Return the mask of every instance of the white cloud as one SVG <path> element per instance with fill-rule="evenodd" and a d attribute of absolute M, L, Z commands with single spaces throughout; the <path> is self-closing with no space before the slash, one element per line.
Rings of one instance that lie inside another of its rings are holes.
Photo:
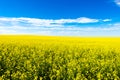
<path fill-rule="evenodd" d="M 69 23 L 95 23 L 100 21 L 98 19 L 94 19 L 83 17 L 79 17 L 81 18 L 73 19 L 64 19 L 54 20 L 53 23 L 58 23 L 56 24 L 62 23 L 60 24 Z"/>
<path fill-rule="evenodd" d="M 112 21 L 112 19 L 104 19 L 103 22 L 107 22 Z"/>
<path fill-rule="evenodd" d="M 84 17 L 80 17 L 82 18 L 78 18 L 76 21 L 79 23 L 92 23 L 99 22 L 99 20 L 97 19 L 92 19 Z"/>
<path fill-rule="evenodd" d="M 0 18 L 0 25 L 4 24 L 2 25 L 8 25 L 8 24 L 13 26 L 17 25 L 21 26 L 20 25 L 35 26 L 40 26 L 38 27 L 43 26 L 51 27 L 56 26 L 62 26 L 63 24 L 70 23 L 77 23 L 82 24 L 91 23 L 95 23 L 100 22 L 100 19 L 93 19 L 85 17 L 82 17 L 74 19 L 59 19 L 55 20 L 51 19 L 44 19 L 30 18 L 26 18 L 22 17 L 18 18 L 9 18 L 4 17 Z M 110 19 L 103 19 L 103 23 L 104 22 L 110 21 Z"/>
<path fill-rule="evenodd" d="M 120 5 L 120 0 L 116 0 L 114 1 L 119 7 Z"/>
<path fill-rule="evenodd" d="M 4 34 L 15 33 L 13 34 L 18 33 L 16 31 L 8 27 L 6 27 L 2 26 L 1 28 L 0 26 L 0 34 Z"/>
<path fill-rule="evenodd" d="M 43 25 L 44 24 L 45 25 L 54 24 L 58 24 L 71 23 L 92 23 L 99 22 L 99 20 L 98 19 L 94 19 L 83 17 L 82 17 L 75 19 L 60 19 L 56 20 L 50 19 L 44 19 L 30 18 L 26 18 L 20 17 L 22 18 L 0 18 L 0 23 L 1 21 L 4 22 L 24 22 L 32 24 L 36 24 Z"/>
<path fill-rule="evenodd" d="M 105 26 L 106 27 L 100 26 L 97 27 L 93 26 L 84 27 L 80 24 L 92 23 L 103 22 L 107 22 L 112 20 L 110 19 L 94 19 L 83 17 L 82 17 L 75 19 L 59 19 L 55 20 L 51 19 L 44 19 L 28 18 L 21 17 L 19 18 L 9 18 L 3 17 L 1 18 L 0 19 L 0 34 L 31 34 L 48 35 L 81 35 L 79 36 L 84 35 L 96 35 L 94 34 L 98 33 L 100 34 L 101 32 L 112 31 L 120 30 L 120 23 L 113 24 Z M 64 25 L 67 23 L 75 23 L 79 24 L 78 26 L 74 25 Z"/>

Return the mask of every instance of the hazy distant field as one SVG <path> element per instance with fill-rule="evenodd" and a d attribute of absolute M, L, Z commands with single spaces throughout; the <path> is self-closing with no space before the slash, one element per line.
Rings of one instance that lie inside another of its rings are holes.
<path fill-rule="evenodd" d="M 120 79 L 120 38 L 87 38 L 67 37 L 63 37 L 33 36 L 0 36 L 0 80 L 5 80 L 9 79 L 14 80 L 40 80 L 38 79 L 45 80 L 91 80 L 116 79 L 116 80 Z"/>

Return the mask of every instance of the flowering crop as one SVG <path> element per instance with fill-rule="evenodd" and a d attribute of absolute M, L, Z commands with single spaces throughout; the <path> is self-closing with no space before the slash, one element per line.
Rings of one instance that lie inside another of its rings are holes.
<path fill-rule="evenodd" d="M 14 80 L 96 80 L 113 79 L 117 80 L 120 79 L 120 38 L 87 38 L 67 37 L 63 37 L 33 36 L 0 36 L 0 80 L 5 80 L 9 79 Z"/>

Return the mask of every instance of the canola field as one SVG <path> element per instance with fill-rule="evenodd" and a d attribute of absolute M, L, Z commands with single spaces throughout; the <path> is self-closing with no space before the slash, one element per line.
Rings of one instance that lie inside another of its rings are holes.
<path fill-rule="evenodd" d="M 20 36 L 0 36 L 0 80 L 120 80 L 120 38 L 95 38 L 75 37 L 68 37 L 40 36 L 22 36 L 18 35 Z"/>

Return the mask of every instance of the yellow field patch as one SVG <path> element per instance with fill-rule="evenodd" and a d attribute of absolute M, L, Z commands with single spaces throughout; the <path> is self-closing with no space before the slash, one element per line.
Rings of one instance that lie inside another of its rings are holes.
<path fill-rule="evenodd" d="M 15 36 L 0 36 L 0 79 L 8 79 L 19 80 L 17 79 L 26 80 L 36 80 L 40 79 L 47 80 L 76 80 L 87 79 L 91 80 L 91 79 L 95 80 L 100 79 L 120 79 L 120 38 L 98 38 L 92 37 L 94 38 L 76 37 L 70 37 L 40 36 L 29 36 L 17 35 Z"/>

